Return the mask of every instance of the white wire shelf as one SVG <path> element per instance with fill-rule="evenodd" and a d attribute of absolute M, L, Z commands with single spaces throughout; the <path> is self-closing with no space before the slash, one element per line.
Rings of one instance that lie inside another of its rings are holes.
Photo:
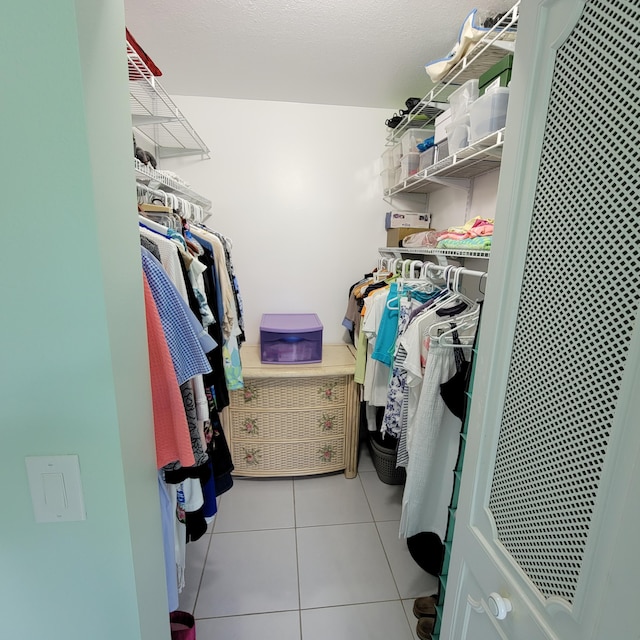
<path fill-rule="evenodd" d="M 209 158 L 209 149 L 177 107 L 165 90 L 132 47 L 127 42 L 127 54 L 129 73 L 130 101 L 133 127 L 154 144 L 158 158 L 164 158 L 191 155 L 200 155 Z"/>
<path fill-rule="evenodd" d="M 457 87 L 470 79 L 478 78 L 508 54 L 514 52 L 520 1 L 518 0 L 502 19 L 475 44 L 429 92 L 401 121 L 394 129 L 390 130 L 387 136 L 387 143 L 392 144 L 399 140 L 407 129 L 412 127 L 423 128 L 431 124 L 440 111 L 448 108 L 448 97 Z"/>
<path fill-rule="evenodd" d="M 378 250 L 381 255 L 386 255 L 396 257 L 419 255 L 424 255 L 448 257 L 461 258 L 471 258 L 490 259 L 490 251 L 450 249 L 439 249 L 423 247 L 380 247 Z"/>
<path fill-rule="evenodd" d="M 153 189 L 175 194 L 203 208 L 205 212 L 209 212 L 212 206 L 212 202 L 186 186 L 159 171 L 141 163 L 137 158 L 134 158 L 136 179 L 138 183 L 144 184 Z"/>
<path fill-rule="evenodd" d="M 472 178 L 487 173 L 500 167 L 504 140 L 504 127 L 454 154 L 445 158 L 409 177 L 404 181 L 384 191 L 384 196 L 391 196 L 401 193 L 429 193 L 447 186 L 462 189 L 468 189 Z"/>

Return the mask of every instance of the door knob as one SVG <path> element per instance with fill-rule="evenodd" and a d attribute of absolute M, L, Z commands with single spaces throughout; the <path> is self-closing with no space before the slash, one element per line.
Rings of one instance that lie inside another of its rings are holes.
<path fill-rule="evenodd" d="M 488 598 L 488 605 L 491 612 L 498 620 L 503 620 L 512 609 L 512 605 L 510 600 L 501 596 L 501 595 L 493 591 Z"/>

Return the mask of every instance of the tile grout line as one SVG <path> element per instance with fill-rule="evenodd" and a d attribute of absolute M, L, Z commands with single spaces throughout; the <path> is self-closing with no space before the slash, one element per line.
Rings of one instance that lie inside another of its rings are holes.
<path fill-rule="evenodd" d="M 213 533 L 208 536 L 209 540 L 207 546 L 207 551 L 205 555 L 204 560 L 200 574 L 198 582 L 198 586 L 196 591 L 196 595 L 194 600 L 192 612 L 191 612 L 195 620 L 195 613 L 198 600 L 200 595 L 200 591 L 209 555 L 211 548 Z"/>
<path fill-rule="evenodd" d="M 199 579 L 193 606 L 192 612 L 191 612 L 196 620 L 195 613 L 200 594 L 203 579 L 212 545 L 215 529 L 219 519 L 219 513 L 222 503 L 222 497 L 229 491 L 227 491 L 219 496 L 216 496 L 216 512 L 214 515 L 213 521 L 211 525 L 211 531 L 203 535 L 208 535 L 209 541 L 207 545 L 207 549 Z"/>
<path fill-rule="evenodd" d="M 233 614 L 214 616 L 207 616 L 197 619 L 202 620 L 211 620 L 251 616 L 268 615 L 282 613 L 294 613 L 297 611 L 311 611 L 349 607 L 361 606 L 373 604 L 391 603 L 398 602 L 402 603 L 402 599 L 387 599 L 383 600 L 378 600 L 363 602 L 357 602 L 331 605 L 308 607 L 300 610 L 294 609 L 288 609 L 252 612 L 240 614 Z"/>
<path fill-rule="evenodd" d="M 367 494 L 367 493 L 359 473 L 360 480 L 370 509 L 372 514 L 373 520 L 378 538 L 382 547 L 385 558 L 395 586 L 400 600 L 402 603 L 402 596 L 395 576 L 392 568 L 388 554 L 381 536 L 380 531 L 378 527 L 378 522 L 376 519 Z"/>
<path fill-rule="evenodd" d="M 397 581 L 392 569 L 388 554 L 383 542 L 382 537 L 378 528 L 378 523 L 374 522 L 379 541 L 380 541 L 389 569 L 400 600 L 402 600 L 402 596 L 401 596 Z"/>
<path fill-rule="evenodd" d="M 359 480 L 369 509 L 371 514 L 372 521 L 375 525 L 376 521 L 376 520 L 371 503 L 367 494 L 367 492 L 363 482 L 361 474 L 362 472 L 358 471 L 357 475 Z"/>
<path fill-rule="evenodd" d="M 372 473 L 365 471 L 363 472 L 359 472 L 358 475 L 360 477 L 364 492 L 374 519 L 377 534 L 380 541 L 397 591 L 399 596 L 400 601 L 402 604 L 403 599 L 391 563 L 378 526 L 380 523 L 389 522 L 400 522 L 394 519 L 390 520 L 384 519 L 376 519 L 364 485 L 364 482 L 362 482 L 361 473 Z M 407 618 L 409 626 L 411 626 L 411 622 L 408 619 L 408 615 Z M 374 468 L 373 473 L 377 473 Z M 410 597 L 408 599 L 416 599 Z"/>
<path fill-rule="evenodd" d="M 361 524 L 371 524 L 389 522 L 399 522 L 398 518 L 392 518 L 375 521 L 374 519 L 349 522 L 330 522 L 328 523 L 280 527 L 274 527 L 255 529 L 244 529 L 229 531 L 216 532 L 215 535 L 225 535 L 243 533 L 247 533 L 267 531 L 281 531 L 293 529 L 305 529 L 323 527 L 343 526 Z"/>
<path fill-rule="evenodd" d="M 294 515 L 294 532 L 296 555 L 296 573 L 298 589 L 298 608 L 299 630 L 299 634 L 300 640 L 303 640 L 302 621 L 302 607 L 301 598 L 300 575 L 300 567 L 298 543 L 297 531 L 298 532 L 296 507 L 295 477 L 292 481 L 293 517 Z"/>
<path fill-rule="evenodd" d="M 236 613 L 223 615 L 213 616 L 209 616 L 198 618 L 198 620 L 219 620 L 233 618 L 239 618 L 286 613 L 295 613 L 299 610 L 293 609 L 281 609 L 283 610 L 261 611 L 242 613 Z"/>
<path fill-rule="evenodd" d="M 411 624 L 417 625 L 417 619 L 411 614 L 413 619 L 409 619 L 409 613 L 405 607 L 401 599 L 401 602 L 409 628 L 413 638 L 417 638 L 416 627 Z"/>

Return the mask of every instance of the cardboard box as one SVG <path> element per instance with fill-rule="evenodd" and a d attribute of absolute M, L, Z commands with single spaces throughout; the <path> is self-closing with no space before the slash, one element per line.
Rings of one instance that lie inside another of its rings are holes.
<path fill-rule="evenodd" d="M 422 213 L 399 211 L 388 211 L 385 216 L 385 229 L 387 230 L 395 228 L 420 228 L 425 229 L 430 227 L 431 218 L 431 214 L 427 213 Z"/>
<path fill-rule="evenodd" d="M 388 230 L 387 231 L 387 247 L 398 247 L 402 246 L 402 240 L 409 235 L 414 233 L 423 232 L 428 229 L 422 228 L 393 228 Z"/>

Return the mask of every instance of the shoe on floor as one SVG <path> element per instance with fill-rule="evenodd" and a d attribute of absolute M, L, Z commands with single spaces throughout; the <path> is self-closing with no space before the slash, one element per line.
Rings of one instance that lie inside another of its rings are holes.
<path fill-rule="evenodd" d="M 434 629 L 435 623 L 435 619 L 430 617 L 423 617 L 418 620 L 416 628 L 416 633 L 420 640 L 431 640 Z"/>
<path fill-rule="evenodd" d="M 437 595 L 434 595 L 416 598 L 413 607 L 413 613 L 416 618 L 429 617 L 435 617 L 436 613 Z"/>

